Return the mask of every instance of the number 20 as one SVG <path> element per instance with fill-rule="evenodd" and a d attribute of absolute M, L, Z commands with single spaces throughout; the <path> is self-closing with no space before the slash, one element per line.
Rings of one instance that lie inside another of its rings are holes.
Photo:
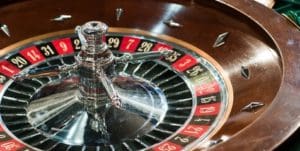
<path fill-rule="evenodd" d="M 23 58 L 18 56 L 12 59 L 11 60 L 12 63 L 16 65 L 17 65 L 18 68 L 21 68 L 28 64 L 26 60 Z"/>

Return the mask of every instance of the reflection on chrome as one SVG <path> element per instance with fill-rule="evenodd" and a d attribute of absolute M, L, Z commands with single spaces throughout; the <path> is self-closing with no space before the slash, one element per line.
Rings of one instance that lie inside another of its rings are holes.
<path fill-rule="evenodd" d="M 68 80 L 64 81 L 56 82 L 43 87 L 38 94 L 34 95 L 39 97 L 33 100 L 32 100 L 27 109 L 27 116 L 31 125 L 40 132 L 49 137 L 70 145 L 85 145 L 83 144 L 95 145 L 102 144 L 106 140 L 100 135 L 96 135 L 95 131 L 92 130 L 90 126 L 92 119 L 84 109 L 84 103 L 77 97 L 79 92 L 77 89 L 70 90 L 69 88 L 75 87 L 77 83 L 66 84 Z M 133 138 L 143 135 L 156 127 L 163 119 L 168 109 L 166 98 L 161 89 L 146 81 L 131 77 L 117 76 L 113 82 L 114 86 L 119 93 L 122 103 L 122 109 L 115 108 L 114 106 L 110 106 L 105 118 L 108 131 L 111 138 L 110 143 L 116 143 L 124 139 Z M 46 94 L 50 90 L 53 94 Z"/>
<path fill-rule="evenodd" d="M 119 57 L 114 56 L 103 39 L 108 30 L 108 26 L 102 22 L 92 21 L 76 27 L 76 31 L 82 44 L 82 47 L 76 58 L 76 63 L 71 65 L 53 66 L 42 68 L 32 69 L 15 76 L 14 79 L 20 81 L 27 79 L 54 76 L 71 72 L 71 78 L 78 77 L 73 90 L 67 89 L 64 91 L 57 91 L 49 95 L 43 95 L 43 91 L 36 95 L 37 99 L 32 100 L 28 108 L 27 116 L 31 125 L 46 135 L 57 138 L 63 142 L 73 145 L 77 142 L 88 144 L 107 144 L 114 142 L 112 134 L 116 135 L 118 134 L 117 141 L 123 138 L 122 135 L 117 132 L 110 132 L 113 125 L 120 125 L 114 122 L 120 121 L 120 118 L 111 120 L 115 116 L 122 116 L 127 115 L 134 119 L 141 122 L 135 125 L 133 131 L 124 133 L 125 137 L 146 132 L 152 128 L 146 128 L 156 124 L 163 116 L 167 109 L 166 100 L 161 93 L 163 92 L 155 86 L 141 80 L 127 77 L 117 78 L 115 67 L 117 63 L 140 62 L 156 59 L 163 57 L 169 57 L 172 52 L 167 50 L 152 52 L 136 53 L 134 54 L 126 53 Z M 71 135 L 76 137 L 74 142 L 64 137 L 71 134 L 62 134 L 60 129 L 68 130 L 72 133 L 73 125 L 80 125 L 79 130 L 82 134 Z M 78 117 L 83 117 L 87 114 L 86 120 L 81 121 L 86 124 L 78 124 L 73 120 L 78 121 Z M 117 128 L 118 131 L 123 131 L 123 129 Z M 84 138 L 89 135 L 88 141 Z M 122 117 L 125 121 L 127 117 Z M 59 130 L 54 132 L 52 129 Z M 67 83 L 63 81 L 59 83 Z M 89 137 L 95 135 L 94 137 Z"/>

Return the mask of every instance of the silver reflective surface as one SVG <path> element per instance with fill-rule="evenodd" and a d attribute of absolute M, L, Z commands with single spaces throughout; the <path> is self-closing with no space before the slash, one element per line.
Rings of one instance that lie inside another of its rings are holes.
<path fill-rule="evenodd" d="M 142 135 L 149 131 L 160 121 L 167 111 L 166 99 L 160 90 L 154 85 L 148 82 L 127 76 L 121 77 L 116 74 L 115 66 L 119 63 L 127 63 L 131 61 L 143 62 L 147 60 L 159 59 L 164 56 L 168 57 L 171 53 L 166 50 L 162 51 L 132 54 L 126 53 L 119 57 L 115 56 L 104 41 L 105 34 L 107 33 L 108 27 L 105 23 L 97 21 L 91 21 L 75 28 L 82 45 L 81 49 L 76 58 L 76 62 L 70 68 L 69 65 L 55 66 L 52 70 L 51 66 L 46 69 L 44 68 L 30 69 L 27 73 L 23 74 L 16 79 L 25 79 L 29 77 L 43 78 L 48 77 L 50 73 L 62 74 L 67 72 L 71 72 L 71 86 L 67 85 L 68 89 L 61 89 L 68 83 L 58 80 L 59 86 L 54 86 L 51 84 L 45 85 L 41 91 L 38 91 L 35 98 L 31 100 L 27 109 L 27 115 L 29 123 L 39 132 L 48 137 L 69 145 L 96 145 L 103 144 L 108 145 L 130 137 L 134 138 L 139 135 Z M 57 87 L 53 92 L 49 94 L 50 87 Z"/>
<path fill-rule="evenodd" d="M 113 79 L 113 83 L 121 98 L 122 102 L 122 108 L 118 109 L 113 106 L 109 106 L 106 113 L 105 122 L 110 140 L 107 142 L 106 141 L 99 132 L 95 132 L 91 127 L 93 124 L 93 120 L 85 109 L 83 104 L 78 97 L 80 92 L 75 88 L 78 82 L 77 78 L 65 79 L 67 80 L 53 82 L 46 85 L 37 93 L 36 93 L 34 98 L 29 104 L 27 110 L 27 115 L 29 123 L 36 129 L 44 135 L 50 138 L 69 145 L 96 145 L 108 143 L 117 143 L 125 139 L 132 139 L 145 134 L 155 128 L 156 125 L 162 121 L 168 109 L 166 98 L 162 91 L 157 87 L 149 82 L 128 76 L 118 76 Z"/>
<path fill-rule="evenodd" d="M 168 54 L 150 52 L 126 54 L 115 50 L 111 53 L 102 54 L 100 58 L 90 54 L 81 56 L 76 53 L 69 55 L 49 58 L 45 61 L 29 67 L 29 72 L 25 69 L 19 73 L 29 76 L 18 80 L 12 81 L 5 87 L 0 106 L 1 119 L 9 131 L 19 140 L 37 149 L 44 150 L 75 150 L 79 151 L 90 150 L 136 150 L 149 149 L 157 144 L 174 138 L 185 127 L 192 122 L 196 108 L 200 100 L 196 95 L 196 85 L 209 84 L 215 79 L 221 87 L 220 97 L 222 104 L 222 110 L 215 119 L 208 117 L 203 117 L 210 121 L 220 121 L 227 106 L 227 93 L 225 84 L 218 70 L 211 64 L 194 53 L 175 45 L 179 53 L 195 56 L 199 64 L 185 72 L 179 72 L 165 60 L 158 60 L 163 56 L 168 57 Z M 209 131 L 197 139 L 198 142 L 203 140 L 214 128 L 217 122 L 213 122 Z M 115 105 L 116 100 L 120 97 L 120 105 Z M 191 60 L 182 61 L 183 66 Z M 152 39 L 152 37 L 140 37 L 142 39 Z M 159 38 L 152 41 L 160 42 Z M 49 75 L 44 76 L 46 71 Z M 102 58 L 107 56 L 107 60 Z"/>

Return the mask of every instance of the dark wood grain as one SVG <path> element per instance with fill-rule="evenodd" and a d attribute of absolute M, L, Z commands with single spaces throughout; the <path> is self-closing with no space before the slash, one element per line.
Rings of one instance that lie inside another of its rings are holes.
<path fill-rule="evenodd" d="M 299 101 L 300 77 L 300 55 L 299 51 L 300 44 L 299 31 L 285 19 L 274 12 L 254 2 L 246 0 L 226 0 L 222 2 L 197 0 L 193 1 L 175 0 L 125 0 L 65 0 L 61 1 L 53 0 L 29 0 L 3 5 L 0 9 L 0 22 L 8 25 L 12 36 L 9 38 L 0 32 L 0 49 L 25 39 L 50 32 L 68 29 L 74 29 L 75 26 L 91 20 L 100 20 L 113 27 L 122 27 L 140 29 L 155 33 L 168 35 L 188 42 L 203 50 L 215 59 L 222 66 L 232 83 L 234 91 L 234 102 L 232 111 L 228 120 L 223 127 L 213 138 L 218 138 L 224 135 L 231 136 L 229 140 L 217 146 L 212 150 L 234 150 L 238 148 L 244 150 L 268 150 L 274 148 L 288 137 L 298 127 L 300 119 Z M 241 108 L 253 101 L 262 101 L 266 106 L 255 112 L 241 112 Z M 225 45 L 218 48 L 211 48 L 217 36 L 224 32 L 230 33 Z M 61 14 L 71 14 L 74 18 L 61 22 L 54 22 L 49 20 Z M 172 28 L 162 23 L 168 19 L 172 19 L 184 25 L 182 28 Z M 124 8 L 124 13 L 121 17 L 120 21 L 116 21 L 114 12 L 117 7 Z M 250 71 L 250 79 L 246 79 L 241 76 L 241 66 L 246 66 Z"/>

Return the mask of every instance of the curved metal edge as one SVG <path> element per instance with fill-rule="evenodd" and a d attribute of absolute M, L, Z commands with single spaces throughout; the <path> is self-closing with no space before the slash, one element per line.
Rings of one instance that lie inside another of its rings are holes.
<path fill-rule="evenodd" d="M 283 70 L 283 79 L 279 90 L 273 102 L 263 114 L 251 124 L 228 140 L 210 149 L 211 150 L 237 150 L 235 149 L 244 150 L 271 150 L 277 147 L 283 142 L 294 132 L 300 127 L 300 105 L 299 101 L 300 95 L 299 91 L 300 87 L 300 33 L 298 29 L 291 24 L 288 20 L 269 9 L 253 1 L 245 0 L 222 0 L 224 1 L 216 0 L 219 2 L 231 8 L 236 10 L 245 15 L 253 21 L 259 24 L 259 25 L 274 41 L 282 58 Z"/>
<path fill-rule="evenodd" d="M 275 4 L 275 0 L 254 0 L 264 5 L 269 8 L 272 8 Z"/>

